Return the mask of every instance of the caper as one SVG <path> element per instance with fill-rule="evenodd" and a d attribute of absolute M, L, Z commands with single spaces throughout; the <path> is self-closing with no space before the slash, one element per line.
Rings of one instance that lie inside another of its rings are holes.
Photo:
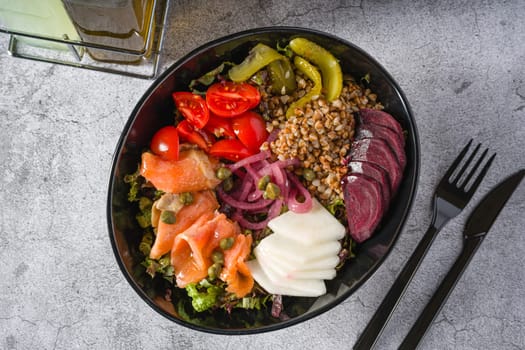
<path fill-rule="evenodd" d="M 148 256 L 151 250 L 151 244 L 147 242 L 141 241 L 139 245 L 139 250 L 144 256 Z"/>
<path fill-rule="evenodd" d="M 159 263 L 162 268 L 166 267 L 170 265 L 170 257 L 168 254 L 167 256 L 163 256 L 163 257 L 159 259 Z"/>
<path fill-rule="evenodd" d="M 152 202 L 149 198 L 142 196 L 139 200 L 139 209 L 142 211 L 151 210 Z"/>
<path fill-rule="evenodd" d="M 266 175 L 259 179 L 259 180 L 257 185 L 259 190 L 263 191 L 264 190 L 265 190 L 267 186 L 270 181 L 270 176 L 268 175 Z"/>
<path fill-rule="evenodd" d="M 221 180 L 224 180 L 228 178 L 232 175 L 232 173 L 230 169 L 226 167 L 221 167 L 217 170 L 216 174 L 217 178 Z"/>
<path fill-rule="evenodd" d="M 213 262 L 216 263 L 220 263 L 220 264 L 224 263 L 224 254 L 220 251 L 216 250 L 212 252 L 211 257 Z"/>
<path fill-rule="evenodd" d="M 227 250 L 231 248 L 232 247 L 234 242 L 234 238 L 232 237 L 228 237 L 220 240 L 219 244 L 221 249 L 223 250 Z"/>
<path fill-rule="evenodd" d="M 223 267 L 219 264 L 215 263 L 208 268 L 208 276 L 211 281 L 215 280 L 218 276 L 219 275 L 222 268 Z"/>
<path fill-rule="evenodd" d="M 306 199 L 304 195 L 302 194 L 297 194 L 296 198 L 297 202 L 302 203 L 304 203 Z"/>
<path fill-rule="evenodd" d="M 243 234 L 245 235 L 249 235 L 253 233 L 252 230 L 248 229 L 244 229 Z"/>
<path fill-rule="evenodd" d="M 316 176 L 315 177 L 315 172 L 311 169 L 308 168 L 304 168 L 303 171 L 303 178 L 308 181 L 312 181 L 314 180 Z"/>
<path fill-rule="evenodd" d="M 141 228 L 146 228 L 150 226 L 151 226 L 151 216 L 146 214 L 147 213 L 140 213 L 136 215 L 136 218 L 137 222 Z"/>
<path fill-rule="evenodd" d="M 263 198 L 266 199 L 270 199 L 272 200 L 278 198 L 280 194 L 280 188 L 274 183 L 270 182 L 266 187 L 263 194 Z"/>
<path fill-rule="evenodd" d="M 230 177 L 222 181 L 222 187 L 224 191 L 228 192 L 233 189 L 233 184 L 234 186 L 233 179 Z"/>
<path fill-rule="evenodd" d="M 192 193 L 188 192 L 184 192 L 179 195 L 179 199 L 180 203 L 184 205 L 188 205 L 192 203 L 193 201 L 193 197 Z"/>
<path fill-rule="evenodd" d="M 153 234 L 150 232 L 146 232 L 143 236 L 141 240 L 141 242 L 147 243 L 147 244 L 151 245 L 153 242 Z"/>
<path fill-rule="evenodd" d="M 172 211 L 165 210 L 161 212 L 160 218 L 163 223 L 170 224 L 174 224 L 176 221 L 176 217 L 174 212 Z"/>

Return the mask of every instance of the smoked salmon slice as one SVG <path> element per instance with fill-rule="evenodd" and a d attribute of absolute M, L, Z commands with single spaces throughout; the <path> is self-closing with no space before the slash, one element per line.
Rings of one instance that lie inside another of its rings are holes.
<path fill-rule="evenodd" d="M 207 271 L 211 264 L 211 260 L 209 256 L 205 255 L 203 251 L 214 232 L 214 223 L 204 216 L 199 218 L 196 222 L 185 231 L 181 233 L 175 238 L 170 259 L 175 271 L 176 281 L 178 287 L 183 288 L 188 284 L 198 282 L 208 275 Z"/>
<path fill-rule="evenodd" d="M 149 152 L 143 152 L 140 169 L 140 174 L 154 185 L 155 188 L 164 192 L 172 193 L 195 192 L 215 188 L 221 181 L 216 177 L 215 171 L 219 163 L 217 159 L 209 156 L 201 150 L 192 148 L 188 149 L 184 149 L 180 151 L 179 160 L 167 160 Z"/>
<path fill-rule="evenodd" d="M 193 193 L 193 201 L 191 204 L 182 206 L 180 210 L 175 213 L 175 223 L 171 224 L 164 223 L 161 219 L 158 222 L 157 231 L 155 240 L 150 252 L 150 258 L 157 259 L 171 250 L 176 236 L 190 227 L 198 219 L 203 216 L 205 220 L 210 220 L 214 217 L 214 212 L 219 206 L 216 198 L 213 192 L 209 190 L 198 192 Z"/>
<path fill-rule="evenodd" d="M 242 298 L 252 290 L 254 284 L 254 280 L 248 267 L 245 262 L 251 250 L 252 236 L 240 234 L 236 236 L 233 246 L 229 249 L 224 251 L 224 266 L 220 276 L 221 279 L 227 283 L 226 291 L 233 293 L 239 298 Z"/>
<path fill-rule="evenodd" d="M 214 250 L 219 249 L 220 241 L 224 238 L 240 236 L 240 229 L 237 223 L 230 220 L 222 213 L 211 219 L 204 217 L 200 218 L 192 225 L 188 229 L 176 236 L 171 253 L 171 263 L 174 267 L 177 285 L 178 287 L 183 288 L 190 283 L 196 283 L 207 277 L 208 273 L 208 269 L 212 264 L 211 254 Z M 225 261 L 226 259 L 226 250 L 225 252 Z"/>

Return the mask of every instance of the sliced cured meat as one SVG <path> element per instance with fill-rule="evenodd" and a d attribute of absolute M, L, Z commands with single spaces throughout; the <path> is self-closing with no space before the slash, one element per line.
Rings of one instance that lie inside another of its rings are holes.
<path fill-rule="evenodd" d="M 383 204 L 381 194 L 381 185 L 374 179 L 365 175 L 359 174 L 351 174 L 344 179 L 343 188 L 344 199 L 348 221 L 348 229 L 351 236 L 358 243 L 362 242 L 371 237 L 374 231 L 378 225 L 384 212 Z"/>
<path fill-rule="evenodd" d="M 362 174 L 370 177 L 378 181 L 381 186 L 381 190 L 383 201 L 383 206 L 385 210 L 388 208 L 391 197 L 389 176 L 383 168 L 373 163 L 365 161 L 356 161 L 348 162 L 349 174 Z"/>
<path fill-rule="evenodd" d="M 404 141 L 402 135 L 397 133 L 391 129 L 387 127 L 377 124 L 369 123 L 371 124 L 361 124 L 357 130 L 356 139 L 371 138 L 379 138 L 385 140 L 394 152 L 398 161 L 398 162 L 403 170 L 406 164 L 406 156 L 404 148 Z"/>
<path fill-rule="evenodd" d="M 363 139 L 354 141 L 351 146 L 350 157 L 349 161 L 366 161 L 378 165 L 384 169 L 389 176 L 391 193 L 392 197 L 396 192 L 402 179 L 402 170 L 398 162 L 396 157 L 388 144 L 384 140 L 377 138 L 365 138 Z"/>
<path fill-rule="evenodd" d="M 170 193 L 192 192 L 215 188 L 221 182 L 215 175 L 215 171 L 218 165 L 218 160 L 197 149 L 185 149 L 180 151 L 179 160 L 167 160 L 149 152 L 142 153 L 142 160 L 140 170 L 140 174 L 154 185 L 156 189 Z"/>
<path fill-rule="evenodd" d="M 362 124 L 376 124 L 384 126 L 391 129 L 401 136 L 403 135 L 403 131 L 400 124 L 394 117 L 387 113 L 383 111 L 372 109 L 361 109 L 359 112 L 359 116 Z"/>
<path fill-rule="evenodd" d="M 221 280 L 225 281 L 227 284 L 226 290 L 229 292 L 234 293 L 237 297 L 242 298 L 252 290 L 254 284 L 254 280 L 246 263 L 246 261 L 251 251 L 252 237 L 253 236 L 240 234 L 240 230 L 237 225 L 238 234 L 237 232 L 233 246 L 229 249 L 224 251 L 224 267 L 220 275 Z"/>
<path fill-rule="evenodd" d="M 190 283 L 197 283 L 208 275 L 207 271 L 212 262 L 210 258 L 204 251 L 215 230 L 214 222 L 203 216 L 196 221 L 188 229 L 181 233 L 175 238 L 170 258 L 175 271 L 176 281 L 178 287 L 183 288 Z"/>
<path fill-rule="evenodd" d="M 211 191 L 203 191 L 199 192 L 193 193 L 193 201 L 190 205 L 185 205 L 177 211 L 175 213 L 175 222 L 171 224 L 158 220 L 155 224 L 157 231 L 154 243 L 150 252 L 150 258 L 157 259 L 171 250 L 176 236 L 188 228 L 201 217 L 205 217 L 211 219 L 215 210 L 219 207 L 219 205 L 213 192 Z M 155 216 L 160 217 L 160 214 Z"/>
<path fill-rule="evenodd" d="M 211 255 L 213 251 L 219 247 L 221 239 L 231 237 L 240 236 L 240 230 L 237 224 L 227 219 L 224 214 L 218 214 L 211 220 L 203 216 L 193 223 L 188 229 L 181 233 L 175 238 L 171 252 L 171 263 L 174 267 L 177 285 L 183 289 L 187 284 L 199 282 L 208 275 L 208 269 L 212 263 Z M 241 253 L 239 253 L 236 260 L 229 263 L 236 265 L 238 259 L 240 259 Z M 236 282 L 237 275 L 230 277 L 231 281 Z"/>

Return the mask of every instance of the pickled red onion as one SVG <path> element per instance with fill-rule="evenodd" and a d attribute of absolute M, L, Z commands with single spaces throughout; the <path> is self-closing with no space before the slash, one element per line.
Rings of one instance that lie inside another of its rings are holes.
<path fill-rule="evenodd" d="M 289 159 L 272 161 L 270 151 L 264 151 L 244 159 L 228 166 L 233 173 L 241 180 L 239 187 L 230 192 L 226 193 L 221 187 L 217 188 L 217 195 L 224 203 L 233 209 L 232 218 L 238 222 L 241 227 L 253 230 L 261 230 L 265 228 L 270 220 L 281 214 L 282 205 L 287 205 L 289 210 L 299 213 L 308 212 L 312 206 L 312 199 L 310 194 L 297 177 L 287 169 L 291 167 L 300 166 L 301 162 L 297 159 Z M 264 191 L 258 188 L 259 180 L 266 175 L 269 175 L 272 182 L 280 188 L 280 196 L 274 200 L 263 198 Z M 254 222 L 246 218 L 251 216 L 255 217 L 261 214 L 266 214 L 263 220 Z M 302 203 L 297 199 L 299 195 L 305 199 Z"/>

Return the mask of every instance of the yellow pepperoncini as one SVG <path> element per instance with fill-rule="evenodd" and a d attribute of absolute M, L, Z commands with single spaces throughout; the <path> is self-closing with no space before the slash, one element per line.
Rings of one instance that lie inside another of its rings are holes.
<path fill-rule="evenodd" d="M 321 94 L 322 87 L 323 85 L 321 75 L 318 69 L 306 60 L 299 56 L 295 56 L 294 61 L 294 65 L 313 82 L 313 85 L 309 92 L 302 97 L 298 100 L 294 101 L 289 107 L 286 112 L 286 117 L 288 118 L 295 114 L 295 108 L 302 108 L 306 104 Z"/>
<path fill-rule="evenodd" d="M 270 77 L 272 89 L 272 93 L 279 95 L 285 95 L 290 94 L 296 89 L 296 85 L 295 74 L 292 65 L 287 57 L 283 57 L 283 59 L 278 60 L 271 62 L 268 66 L 268 72 Z"/>
<path fill-rule="evenodd" d="M 304 38 L 295 38 L 290 41 L 289 45 L 293 52 L 303 57 L 317 66 L 321 71 L 325 96 L 328 101 L 332 101 L 338 98 L 341 92 L 343 83 L 343 77 L 341 68 L 336 58 L 327 50 L 315 43 Z"/>
<path fill-rule="evenodd" d="M 230 68 L 228 74 L 231 80 L 235 82 L 240 82 L 248 80 L 252 75 L 272 62 L 283 58 L 284 57 L 272 48 L 264 44 L 259 43 L 250 50 L 248 55 L 241 63 Z"/>
<path fill-rule="evenodd" d="M 292 93 L 296 89 L 295 75 L 288 58 L 282 55 L 272 48 L 264 44 L 260 43 L 251 49 L 247 57 L 239 64 L 231 68 L 228 72 L 230 79 L 235 82 L 240 82 L 248 80 L 258 71 L 267 66 L 272 86 L 272 90 L 275 94 L 279 94 L 283 95 Z"/>

